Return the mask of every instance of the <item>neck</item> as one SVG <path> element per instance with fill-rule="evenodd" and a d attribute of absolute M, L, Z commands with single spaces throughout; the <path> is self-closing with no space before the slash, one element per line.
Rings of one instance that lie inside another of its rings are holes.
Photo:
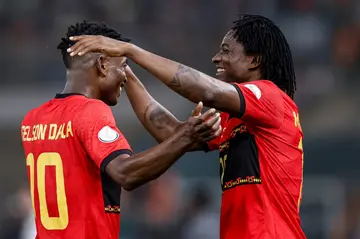
<path fill-rule="evenodd" d="M 262 79 L 261 74 L 257 71 L 252 71 L 254 72 L 249 72 L 249 74 L 242 78 L 235 79 L 232 81 L 228 81 L 230 82 L 245 83 L 255 81 Z"/>
<path fill-rule="evenodd" d="M 248 82 L 257 81 L 255 80 L 260 80 L 262 78 L 260 72 L 258 71 L 252 71 L 254 72 L 250 72 L 252 73 L 249 77 Z"/>
<path fill-rule="evenodd" d="M 85 73 L 83 72 L 69 71 L 68 69 L 67 74 L 67 78 L 65 86 L 62 92 L 62 94 L 64 94 L 75 93 L 84 95 L 88 98 L 99 99 L 100 97 L 99 90 L 98 92 L 97 88 L 92 85 L 89 79 L 91 78 Z"/>

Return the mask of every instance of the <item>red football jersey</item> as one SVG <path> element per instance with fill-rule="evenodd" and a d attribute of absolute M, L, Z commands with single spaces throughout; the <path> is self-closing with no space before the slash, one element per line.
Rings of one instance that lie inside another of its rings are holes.
<path fill-rule="evenodd" d="M 120 224 L 120 186 L 111 179 L 104 171 L 107 164 L 119 154 L 132 154 L 129 144 L 116 126 L 114 117 L 109 106 L 99 100 L 89 99 L 82 95 L 74 94 L 58 94 L 55 98 L 29 112 L 25 117 L 21 125 L 22 141 L 25 153 L 32 200 L 36 219 L 37 239 L 56 239 L 60 238 L 89 239 L 93 238 L 114 239 L 119 238 Z"/>
<path fill-rule="evenodd" d="M 303 135 L 299 121 L 299 116 L 297 107 L 291 98 L 290 98 L 272 82 L 264 80 L 243 84 L 233 84 L 238 91 L 241 103 L 241 111 L 239 115 L 231 116 L 226 113 L 221 113 L 223 131 L 221 136 L 208 143 L 211 150 L 220 149 L 220 179 L 223 192 L 222 197 L 220 232 L 220 239 L 258 239 L 301 239 L 306 238 L 300 225 L 299 208 L 301 196 L 303 177 L 303 154 L 302 143 Z"/>

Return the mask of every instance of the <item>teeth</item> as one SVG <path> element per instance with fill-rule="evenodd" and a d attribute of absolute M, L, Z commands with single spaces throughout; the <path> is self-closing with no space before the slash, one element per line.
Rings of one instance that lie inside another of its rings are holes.
<path fill-rule="evenodd" d="M 217 72 L 225 72 L 225 69 L 221 68 L 217 68 Z"/>

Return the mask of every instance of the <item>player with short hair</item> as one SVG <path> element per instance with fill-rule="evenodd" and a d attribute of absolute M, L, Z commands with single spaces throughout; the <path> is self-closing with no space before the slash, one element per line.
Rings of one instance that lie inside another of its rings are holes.
<path fill-rule="evenodd" d="M 44 104 L 30 111 L 25 117 L 21 124 L 22 141 L 26 157 L 32 199 L 36 220 L 37 238 L 42 239 L 72 238 L 81 239 L 101 238 L 108 239 L 118 238 L 120 227 L 120 197 L 121 187 L 127 190 L 132 190 L 141 185 L 158 177 L 186 152 L 219 135 L 221 131 L 220 118 L 213 108 L 200 117 L 191 117 L 163 143 L 138 154 L 133 154 L 128 142 L 116 126 L 115 119 L 109 106 L 116 105 L 125 81 L 126 56 L 112 57 L 102 53 L 90 53 L 83 56 L 70 57 L 66 50 L 74 44 L 68 37 L 73 35 L 94 34 L 124 42 L 128 41 L 117 32 L 104 24 L 83 22 L 69 27 L 65 37 L 59 45 L 67 71 L 67 80 L 63 92 Z"/>
<path fill-rule="evenodd" d="M 303 154 L 302 143 L 303 135 L 300 124 L 298 109 L 293 99 L 296 87 L 295 75 L 290 47 L 280 29 L 270 20 L 262 16 L 254 15 L 240 15 L 234 26 L 225 36 L 220 46 L 220 51 L 213 58 L 217 71 L 217 79 L 184 65 L 151 53 L 132 44 L 95 36 L 79 36 L 71 38 L 76 44 L 68 50 L 71 56 L 82 55 L 99 50 L 113 56 L 126 56 L 155 76 L 174 91 L 193 102 L 203 101 L 205 106 L 213 107 L 221 111 L 223 131 L 221 136 L 208 143 L 208 150 L 220 150 L 220 179 L 223 192 L 222 197 L 220 235 L 221 239 L 255 238 L 272 239 L 306 238 L 301 227 L 299 213 L 303 179 Z M 172 122 L 173 128 L 179 125 L 174 117 L 154 102 L 146 116 L 161 110 L 160 121 L 152 121 L 152 117 L 144 118 L 142 122 L 147 128 L 154 127 L 161 122 Z M 139 97 L 132 102 L 135 111 L 145 111 L 140 105 L 146 105 L 147 93 L 141 93 L 141 85 L 134 83 L 132 91 L 136 90 Z"/>

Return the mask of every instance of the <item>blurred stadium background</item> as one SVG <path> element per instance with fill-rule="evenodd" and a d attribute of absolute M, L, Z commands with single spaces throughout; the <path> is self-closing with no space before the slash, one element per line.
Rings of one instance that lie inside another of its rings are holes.
<path fill-rule="evenodd" d="M 281 27 L 291 46 L 296 66 L 298 89 L 296 101 L 300 109 L 302 126 L 305 134 L 305 179 L 301 214 L 304 229 L 309 239 L 341 239 L 360 238 L 359 221 L 360 215 L 359 158 L 360 140 L 360 80 L 360 1 L 352 0 L 156 0 L 150 1 L 140 0 L 0 0 L 0 64 L 1 68 L 0 107 L 0 150 L 1 154 L 0 181 L 0 239 L 22 239 L 33 238 L 32 215 L 23 153 L 21 147 L 19 125 L 24 114 L 30 109 L 51 98 L 62 89 L 65 79 L 65 71 L 56 46 L 69 24 L 86 19 L 107 22 L 143 47 L 199 69 L 211 75 L 216 73 L 210 59 L 217 51 L 223 36 L 230 27 L 237 13 L 254 13 L 268 16 Z M 121 239 L 159 239 L 163 238 L 184 239 L 218 239 L 218 218 L 221 194 L 218 176 L 218 153 L 192 153 L 186 155 L 167 173 L 159 179 L 133 192 L 122 194 L 122 212 Z M 119 126 L 137 153 L 152 146 L 156 143 L 141 126 L 132 111 L 127 98 L 123 94 L 120 104 L 113 108 Z M 134 70 L 153 96 L 167 107 L 181 119 L 186 119 L 194 105 L 170 91 L 141 69 L 134 66 Z"/>

